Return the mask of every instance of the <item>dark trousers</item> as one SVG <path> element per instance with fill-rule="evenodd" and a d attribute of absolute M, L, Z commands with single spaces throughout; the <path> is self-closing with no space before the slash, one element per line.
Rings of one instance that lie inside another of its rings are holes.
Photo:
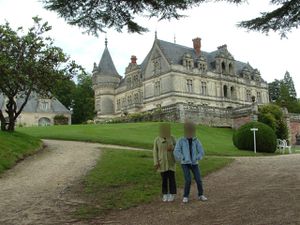
<path fill-rule="evenodd" d="M 162 194 L 176 194 L 177 191 L 176 188 L 175 172 L 170 170 L 163 172 L 161 172 L 162 182 Z"/>
<path fill-rule="evenodd" d="M 191 184 L 191 175 L 190 171 L 192 172 L 197 185 L 198 192 L 198 196 L 204 195 L 203 194 L 203 187 L 200 172 L 198 165 L 184 164 L 181 165 L 183 170 L 185 181 L 184 193 L 184 197 L 189 197 Z"/>

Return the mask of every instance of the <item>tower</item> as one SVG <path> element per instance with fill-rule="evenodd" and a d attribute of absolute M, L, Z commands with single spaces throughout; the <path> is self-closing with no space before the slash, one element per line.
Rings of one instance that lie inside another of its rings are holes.
<path fill-rule="evenodd" d="M 102 119 L 108 118 L 112 117 L 115 112 L 115 90 L 121 81 L 121 77 L 118 73 L 116 69 L 108 49 L 107 46 L 107 39 L 105 39 L 105 49 L 103 53 L 100 61 L 98 65 L 94 62 L 93 75 L 93 87 L 95 94 L 95 109 L 97 113 L 97 118 L 101 120 Z"/>

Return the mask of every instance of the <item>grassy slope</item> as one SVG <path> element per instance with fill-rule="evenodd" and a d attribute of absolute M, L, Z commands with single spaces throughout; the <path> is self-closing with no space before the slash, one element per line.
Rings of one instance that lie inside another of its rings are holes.
<path fill-rule="evenodd" d="M 103 153 L 97 165 L 87 176 L 84 183 L 84 195 L 88 200 L 89 204 L 83 205 L 77 212 L 78 216 L 82 218 L 90 218 L 105 212 L 111 209 L 125 209 L 137 205 L 137 204 L 150 202 L 154 198 L 159 196 L 160 192 L 160 175 L 154 171 L 153 166 L 152 152 L 136 152 L 125 150 L 113 150 L 109 149 Z M 230 163 L 232 160 L 231 158 L 213 157 L 205 157 L 201 162 L 201 171 L 203 176 L 224 166 Z M 183 176 L 180 168 L 177 168 L 177 182 L 179 187 L 182 187 L 183 183 Z"/>
<path fill-rule="evenodd" d="M 62 126 L 38 127 L 20 128 L 19 131 L 41 138 L 55 139 L 74 140 L 96 142 L 126 146 L 141 147 L 151 149 L 152 147 L 153 140 L 158 133 L 158 127 L 159 123 L 150 123 L 105 124 L 93 125 L 82 125 Z M 234 156 L 255 155 L 251 152 L 247 151 L 240 151 L 232 145 L 232 136 L 233 130 L 228 128 L 214 128 L 200 125 L 198 128 L 197 133 L 208 155 L 221 155 Z M 172 129 L 173 135 L 178 138 L 178 137 L 182 136 L 183 132 L 182 124 L 176 123 L 172 123 Z"/>
<path fill-rule="evenodd" d="M 41 146 L 41 142 L 38 138 L 29 136 L 25 134 L 17 132 L 9 133 L 11 132 L 1 132 L 0 130 L 0 173 L 4 171 L 6 169 L 10 168 L 19 160 L 33 153 Z"/>

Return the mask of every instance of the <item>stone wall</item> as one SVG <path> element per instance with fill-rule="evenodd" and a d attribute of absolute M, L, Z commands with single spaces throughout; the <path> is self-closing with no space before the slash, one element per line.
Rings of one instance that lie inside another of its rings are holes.
<path fill-rule="evenodd" d="M 290 126 L 290 133 L 291 141 L 292 145 L 295 145 L 296 143 L 296 137 L 297 133 L 300 133 L 300 114 L 289 114 Z"/>

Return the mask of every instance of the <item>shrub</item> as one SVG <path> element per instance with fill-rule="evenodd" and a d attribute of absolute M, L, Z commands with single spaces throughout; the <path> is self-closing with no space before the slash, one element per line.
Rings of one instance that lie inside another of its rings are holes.
<path fill-rule="evenodd" d="M 274 130 L 277 137 L 277 138 L 282 139 L 287 139 L 288 137 L 288 129 L 287 125 L 285 121 L 283 112 L 280 107 L 274 104 L 270 104 L 259 107 L 259 110 L 258 121 L 263 123 L 269 126 Z"/>
<path fill-rule="evenodd" d="M 254 147 L 253 135 L 253 131 L 249 130 L 252 128 L 258 128 L 258 131 L 256 133 L 256 146 L 257 152 L 265 152 L 272 153 L 276 151 L 276 135 L 273 129 L 267 125 L 263 123 L 259 122 L 251 122 L 244 125 L 234 132 L 233 136 L 233 140 L 234 144 L 238 149 L 242 150 L 246 150 L 253 151 Z"/>
<path fill-rule="evenodd" d="M 67 125 L 69 120 L 68 117 L 67 117 L 63 115 L 55 115 L 54 118 L 54 125 Z"/>

